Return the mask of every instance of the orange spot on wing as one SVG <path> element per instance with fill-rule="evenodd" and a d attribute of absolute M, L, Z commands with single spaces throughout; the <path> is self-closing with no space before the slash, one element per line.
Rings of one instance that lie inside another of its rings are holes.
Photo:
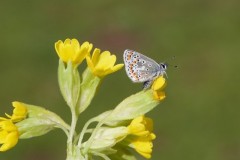
<path fill-rule="evenodd" d="M 129 64 L 129 68 L 132 69 L 133 68 L 133 64 Z"/>
<path fill-rule="evenodd" d="M 131 59 L 131 55 L 128 55 L 127 58 L 127 60 L 130 60 Z"/>
<path fill-rule="evenodd" d="M 139 78 L 138 78 L 136 73 L 133 73 L 133 77 L 137 80 L 139 80 Z"/>

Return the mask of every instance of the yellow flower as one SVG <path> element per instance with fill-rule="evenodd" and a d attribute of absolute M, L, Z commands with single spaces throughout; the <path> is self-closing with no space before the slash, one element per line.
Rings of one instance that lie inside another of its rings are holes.
<path fill-rule="evenodd" d="M 133 139 L 130 146 L 136 150 L 139 154 L 148 159 L 152 158 L 151 157 L 152 149 L 153 145 L 152 140 L 154 140 L 156 138 L 155 134 L 152 133 L 147 136 L 145 137 L 140 137 Z"/>
<path fill-rule="evenodd" d="M 131 134 L 139 136 L 144 136 L 150 134 L 151 131 L 152 133 L 153 127 L 153 123 L 152 119 L 148 118 L 144 116 L 140 116 L 136 118 L 132 120 L 132 121 L 128 127 L 128 132 Z"/>
<path fill-rule="evenodd" d="M 162 90 L 164 89 L 166 85 L 166 81 L 164 77 L 162 76 L 161 76 L 157 78 L 153 83 L 152 87 L 151 87 L 153 91 L 153 95 L 154 99 L 161 101 L 162 100 L 166 97 L 165 92 Z"/>
<path fill-rule="evenodd" d="M 151 158 L 152 149 L 153 145 L 152 140 L 156 138 L 155 134 L 153 132 L 152 134 L 153 127 L 153 123 L 152 119 L 148 118 L 144 116 L 140 116 L 136 118 L 132 120 L 132 121 L 128 127 L 128 129 L 129 135 L 133 135 L 132 139 L 131 137 L 130 140 L 130 144 L 129 146 L 135 149 L 139 154 L 148 159 Z"/>
<path fill-rule="evenodd" d="M 87 54 L 89 54 L 93 46 L 91 43 L 87 42 L 84 42 L 81 46 L 79 43 L 77 39 L 67 39 L 63 42 L 60 40 L 55 43 L 55 49 L 59 57 L 63 62 L 68 63 L 68 61 L 70 61 L 76 66 L 80 64 L 85 58 Z"/>
<path fill-rule="evenodd" d="M 22 103 L 15 101 L 16 102 L 12 102 L 12 104 L 14 108 L 12 116 L 8 115 L 7 113 L 6 116 L 12 120 L 14 122 L 18 122 L 26 118 L 27 114 L 27 110 L 26 106 Z"/>
<path fill-rule="evenodd" d="M 1 148 L 0 146 L 0 151 L 6 151 L 14 147 L 17 143 L 18 142 L 19 134 L 17 127 L 14 125 L 12 121 L 7 119 L 6 120 L 2 120 L 1 118 L 0 123 L 0 144 L 2 144 Z"/>
<path fill-rule="evenodd" d="M 100 49 L 96 48 L 93 53 L 92 57 L 90 58 L 89 54 L 86 58 L 88 66 L 94 75 L 98 77 L 102 78 L 107 75 L 117 71 L 123 67 L 123 64 L 119 64 L 115 65 L 116 60 L 116 56 L 111 54 L 109 51 L 105 51 L 101 53 Z"/>

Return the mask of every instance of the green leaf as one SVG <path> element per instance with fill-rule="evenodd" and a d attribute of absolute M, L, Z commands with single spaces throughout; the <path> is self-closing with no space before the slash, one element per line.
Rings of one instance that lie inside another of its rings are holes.
<path fill-rule="evenodd" d="M 58 115 L 53 112 L 47 110 L 42 107 L 36 106 L 35 105 L 23 104 L 27 107 L 28 113 L 28 117 L 25 119 L 21 121 L 16 124 L 18 127 L 20 134 L 20 138 L 29 138 L 42 135 L 47 133 L 55 128 L 59 128 L 63 129 L 65 133 L 70 128 L 68 124 L 63 121 Z"/>
<path fill-rule="evenodd" d="M 154 100 L 151 89 L 150 89 L 146 91 L 144 90 L 127 98 L 120 103 L 111 113 L 107 115 L 107 117 L 103 120 L 105 124 L 110 123 L 114 124 L 115 123 L 119 123 L 119 121 L 121 121 L 133 119 L 136 117 L 143 115 L 150 111 L 154 108 L 160 103 L 158 102 L 160 101 Z"/>
<path fill-rule="evenodd" d="M 76 104 L 77 104 L 80 93 L 80 76 L 78 71 L 77 68 L 72 65 L 71 61 L 68 62 L 66 67 L 65 69 L 65 65 L 63 61 L 59 60 L 58 75 L 58 80 L 61 93 L 64 99 L 68 105 L 71 109 L 75 109 Z"/>
<path fill-rule="evenodd" d="M 82 78 L 83 76 L 83 79 L 81 85 L 81 94 L 79 98 L 78 105 L 78 109 L 79 113 L 83 112 L 89 105 L 91 102 L 96 92 L 98 87 L 101 82 L 101 79 L 98 77 L 93 75 L 89 68 L 86 68 L 84 72 Z"/>
<path fill-rule="evenodd" d="M 108 127 L 102 127 L 98 129 L 96 133 L 92 139 L 86 142 L 83 145 L 84 148 L 85 146 L 90 141 L 91 141 L 91 143 L 89 147 L 90 150 L 98 152 L 102 152 L 106 150 L 107 150 L 112 147 L 117 143 L 120 141 L 121 141 L 128 135 L 128 131 L 127 127 L 121 126 L 112 128 Z"/>
<path fill-rule="evenodd" d="M 43 135 L 54 129 L 55 125 L 54 123 L 50 123 L 48 122 L 50 121 L 37 118 L 29 118 L 17 123 L 17 124 L 20 134 L 20 138 L 23 139 L 30 138 Z"/>

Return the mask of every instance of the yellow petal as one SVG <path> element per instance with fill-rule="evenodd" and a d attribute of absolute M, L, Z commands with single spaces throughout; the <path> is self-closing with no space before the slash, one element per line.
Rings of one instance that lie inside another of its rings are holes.
<path fill-rule="evenodd" d="M 138 151 L 138 153 L 144 157 L 144 158 L 149 159 L 151 158 L 151 154 L 149 153 L 142 152 Z"/>
<path fill-rule="evenodd" d="M 152 120 L 149 118 L 147 118 L 143 116 L 138 116 L 140 117 L 135 118 L 128 127 L 129 134 L 135 135 L 141 137 L 147 137 L 151 133 L 153 125 Z"/>
<path fill-rule="evenodd" d="M 84 42 L 81 46 L 77 39 L 70 39 L 68 38 L 63 42 L 59 40 L 59 41 L 55 43 L 55 49 L 59 57 L 63 62 L 68 63 L 68 61 L 72 61 L 72 65 L 73 64 L 76 66 L 80 64 L 85 58 L 87 54 L 91 51 L 92 47 L 92 44 L 89 44 L 89 42 Z"/>
<path fill-rule="evenodd" d="M 108 64 L 108 68 L 112 68 L 114 65 L 116 61 L 116 56 L 115 55 L 111 55 L 110 57 L 109 55 Z"/>
<path fill-rule="evenodd" d="M 101 50 L 97 48 L 95 48 L 92 56 L 92 61 L 95 66 L 99 60 L 100 56 L 100 54 Z"/>
<path fill-rule="evenodd" d="M 2 131 L 0 131 L 0 144 L 1 144 L 5 143 L 7 135 L 8 135 L 8 132 L 4 130 Z"/>
<path fill-rule="evenodd" d="M 77 39 L 73 38 L 71 41 L 71 43 L 72 47 L 76 50 L 79 50 L 80 46 L 80 45 Z"/>
<path fill-rule="evenodd" d="M 87 64 L 91 71 L 94 72 L 94 63 L 93 65 L 92 61 L 88 55 L 86 58 Z"/>
<path fill-rule="evenodd" d="M 83 48 L 89 48 L 90 44 L 90 43 L 86 41 L 80 46 Z"/>
<path fill-rule="evenodd" d="M 84 42 L 76 52 L 76 55 L 74 59 L 75 59 L 76 63 L 81 63 L 89 53 L 90 52 L 92 48 L 92 44 L 91 44 L 88 42 Z"/>
<path fill-rule="evenodd" d="M 65 39 L 64 44 L 64 45 L 68 45 L 71 44 L 71 41 L 69 38 Z"/>
<path fill-rule="evenodd" d="M 138 151 L 150 153 L 152 152 L 152 148 L 153 146 L 152 142 L 148 141 L 140 141 L 133 143 L 135 147 Z"/>
<path fill-rule="evenodd" d="M 132 143 L 134 147 L 135 150 L 141 155 L 146 158 L 151 158 L 152 149 L 153 145 L 152 142 L 148 141 L 135 141 L 137 142 Z"/>
<path fill-rule="evenodd" d="M 1 117 L 0 118 L 0 122 L 3 121 L 9 120 L 7 118 Z M 9 115 L 8 114 L 8 116 L 9 116 Z"/>
<path fill-rule="evenodd" d="M 17 101 L 13 101 L 15 102 L 12 102 L 13 107 L 15 107 L 15 109 L 13 111 L 14 114 L 21 115 L 26 115 L 27 114 L 27 110 L 26 106 L 22 103 Z"/>
<path fill-rule="evenodd" d="M 149 136 L 151 140 L 154 140 L 156 137 L 157 136 L 153 133 L 152 132 Z"/>
<path fill-rule="evenodd" d="M 115 65 L 112 69 L 114 73 L 115 72 L 121 69 L 124 65 L 125 64 L 119 64 Z"/>
<path fill-rule="evenodd" d="M 111 55 L 109 51 L 104 51 L 103 53 L 102 51 L 101 57 L 102 59 L 106 59 Z"/>
<path fill-rule="evenodd" d="M 90 52 L 92 50 L 93 46 L 94 45 L 90 43 L 88 48 L 88 52 Z"/>
<path fill-rule="evenodd" d="M 18 122 L 21 121 L 21 120 L 26 118 L 27 114 L 27 110 L 26 106 L 22 103 L 15 101 L 16 102 L 12 102 L 12 104 L 14 108 L 13 113 L 14 114 L 10 115 L 6 113 L 5 114 L 6 116 L 14 122 Z"/>
<path fill-rule="evenodd" d="M 162 76 L 161 76 L 157 78 L 154 82 L 152 86 L 152 88 L 154 91 L 163 89 L 166 85 L 166 81 L 164 77 Z"/>
<path fill-rule="evenodd" d="M 88 51 L 87 53 L 88 48 L 82 48 L 82 46 L 78 52 L 76 52 L 76 53 L 73 57 L 72 61 L 76 64 L 78 64 L 82 63 L 82 62 L 86 57 L 88 53 Z"/>
<path fill-rule="evenodd" d="M 13 124 L 11 120 L 4 120 L 6 121 L 1 121 L 0 124 L 0 130 L 2 127 L 2 130 L 6 130 L 7 132 L 16 131 L 17 129 L 17 127 Z"/>
<path fill-rule="evenodd" d="M 5 151 L 11 148 L 16 145 L 19 136 L 17 128 L 12 122 L 11 120 L 7 119 L 8 120 L 1 121 L 0 124 L 0 144 L 4 144 L 0 147 L 0 151 Z"/>
<path fill-rule="evenodd" d="M 166 98 L 165 92 L 161 91 L 153 91 L 153 95 L 154 99 L 161 101 Z"/>
<path fill-rule="evenodd" d="M 151 118 L 145 117 L 145 121 L 146 129 L 151 132 L 153 131 L 153 120 Z"/>
<path fill-rule="evenodd" d="M 111 63 L 110 56 L 110 52 L 108 51 L 104 51 L 100 56 L 98 63 L 96 64 L 96 68 L 98 68 L 102 70 L 107 70 L 105 69 L 109 68 L 109 64 Z"/>
<path fill-rule="evenodd" d="M 55 45 L 55 49 L 59 57 L 63 56 L 61 54 L 62 52 L 61 51 L 63 46 L 63 42 L 60 40 L 56 42 Z"/>
<path fill-rule="evenodd" d="M 4 144 L 0 147 L 0 151 L 4 151 L 8 150 L 12 148 L 17 144 L 19 135 L 17 131 L 16 131 L 9 133 L 6 137 L 5 143 L 2 143 Z"/>
<path fill-rule="evenodd" d="M 66 62 L 71 61 L 75 61 L 75 58 L 74 60 L 76 53 L 72 45 L 70 44 L 68 44 L 64 46 L 63 51 L 64 56 L 62 56 L 66 58 L 65 62 L 66 60 Z"/>
<path fill-rule="evenodd" d="M 145 131 L 145 126 L 143 124 L 139 123 L 134 125 L 129 125 L 128 127 L 130 135 L 131 134 L 139 134 L 137 133 L 141 132 Z"/>
<path fill-rule="evenodd" d="M 105 51 L 101 53 L 100 54 L 100 49 L 96 48 L 93 53 L 92 58 L 91 60 L 89 54 L 87 59 L 87 63 L 89 67 L 95 76 L 97 76 L 101 78 L 122 68 L 123 66 L 123 64 L 121 64 L 114 66 L 114 65 L 116 61 L 116 56 L 111 54 L 109 51 Z"/>

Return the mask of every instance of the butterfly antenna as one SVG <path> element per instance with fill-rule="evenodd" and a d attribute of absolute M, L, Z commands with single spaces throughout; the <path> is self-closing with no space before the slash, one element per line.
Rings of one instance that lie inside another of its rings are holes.
<path fill-rule="evenodd" d="M 172 64 L 167 62 L 168 60 L 171 61 L 169 60 L 173 60 L 177 57 L 175 56 L 171 56 L 173 57 L 169 57 L 167 60 L 166 62 L 165 60 L 165 65 L 166 63 L 168 67 L 171 66 L 169 67 L 179 68 L 179 66 L 177 65 L 172 65 Z"/>
<path fill-rule="evenodd" d="M 179 66 L 177 65 L 173 65 L 168 63 L 168 66 L 175 68 L 179 68 Z"/>
<path fill-rule="evenodd" d="M 167 64 L 170 66 L 175 68 L 179 68 L 179 66 L 177 65 Z"/>
<path fill-rule="evenodd" d="M 164 70 L 164 76 L 165 74 L 166 78 L 168 78 L 167 74 Z"/>
<path fill-rule="evenodd" d="M 175 59 L 177 57 L 175 56 L 171 56 L 173 57 L 168 57 L 167 60 L 166 58 L 164 62 L 170 61 L 171 59 L 171 61 Z"/>

